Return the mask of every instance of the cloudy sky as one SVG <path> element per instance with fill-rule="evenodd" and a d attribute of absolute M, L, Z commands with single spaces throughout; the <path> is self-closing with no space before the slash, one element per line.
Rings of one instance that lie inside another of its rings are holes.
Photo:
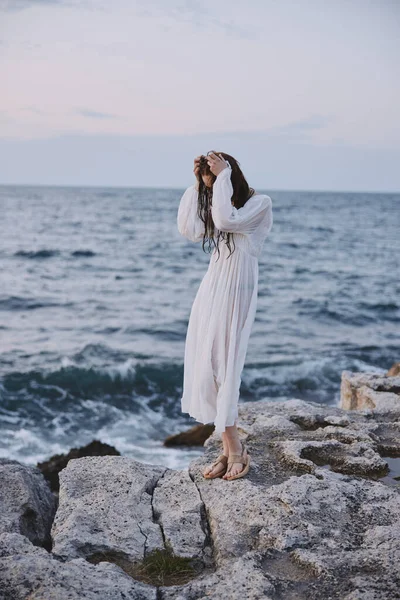
<path fill-rule="evenodd" d="M 193 179 L 193 157 L 212 149 L 225 151 L 238 159 L 250 184 L 260 190 L 294 189 L 327 190 L 400 191 L 400 2 L 396 0 L 250 0 L 112 0 L 0 0 L 0 183 L 177 187 L 189 185 Z"/>

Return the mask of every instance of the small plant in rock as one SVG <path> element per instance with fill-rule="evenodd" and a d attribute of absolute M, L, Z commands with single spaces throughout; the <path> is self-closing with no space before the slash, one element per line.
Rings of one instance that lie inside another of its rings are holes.
<path fill-rule="evenodd" d="M 85 558 L 93 564 L 97 564 L 102 561 L 112 562 L 121 568 L 130 576 L 135 579 L 154 586 L 165 586 L 180 585 L 189 581 L 199 574 L 202 569 L 202 565 L 196 560 L 175 555 L 171 548 L 168 545 L 166 549 L 155 549 L 147 554 L 142 561 L 133 561 L 122 552 L 110 551 L 98 551 Z"/>
<path fill-rule="evenodd" d="M 195 568 L 193 567 L 191 559 L 175 555 L 168 546 L 166 549 L 155 549 L 146 555 L 143 561 L 134 565 L 131 574 L 134 578 L 146 583 L 158 586 L 178 585 L 185 583 L 194 577 L 197 573 Z"/>

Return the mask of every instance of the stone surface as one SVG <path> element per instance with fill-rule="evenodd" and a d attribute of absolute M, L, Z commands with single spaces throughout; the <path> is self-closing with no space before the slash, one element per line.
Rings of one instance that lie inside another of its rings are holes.
<path fill-rule="evenodd" d="M 84 446 L 76 448 L 72 448 L 68 453 L 54 455 L 44 462 L 39 462 L 37 466 L 43 474 L 45 478 L 49 483 L 50 487 L 53 492 L 58 492 L 59 488 L 59 472 L 66 467 L 70 459 L 91 456 L 120 455 L 120 452 L 113 447 L 98 440 L 92 440 L 90 443 Z"/>
<path fill-rule="evenodd" d="M 386 374 L 388 376 L 400 376 L 400 362 L 397 362 L 392 365 L 392 366 L 388 371 Z"/>
<path fill-rule="evenodd" d="M 160 600 L 205 600 L 210 598 L 214 600 L 276 600 L 274 587 L 265 576 L 262 566 L 262 559 L 260 553 L 249 552 L 233 560 L 224 561 L 216 572 L 202 576 L 182 586 L 160 587 Z"/>
<path fill-rule="evenodd" d="M 175 554 L 183 557 L 198 558 L 204 558 L 203 553 L 205 548 L 208 531 L 203 520 L 203 505 L 197 488 L 190 477 L 187 470 L 179 471 L 168 469 L 163 477 L 159 479 L 153 493 L 153 503 L 154 515 L 162 529 L 164 540 L 171 547 Z"/>
<path fill-rule="evenodd" d="M 317 465 L 321 465 L 328 464 L 334 467 L 337 472 L 347 473 L 357 475 L 367 475 L 378 474 L 384 471 L 387 466 L 387 462 L 373 449 L 373 444 L 362 441 L 355 440 L 350 443 L 330 439 L 325 441 L 285 441 L 276 443 L 276 448 L 284 461 L 293 466 L 302 468 L 306 471 L 314 473 L 317 469 Z M 341 431 L 338 437 L 341 437 Z"/>
<path fill-rule="evenodd" d="M 341 408 L 348 410 L 373 409 L 377 409 L 381 412 L 393 412 L 397 414 L 399 410 L 400 400 L 400 375 L 393 376 L 365 373 L 356 373 L 349 371 L 343 371 L 341 381 L 341 393 L 340 404 Z"/>
<path fill-rule="evenodd" d="M 34 547 L 27 538 L 18 534 L 2 534 L 0 538 L 0 600 L 157 600 L 156 589 L 152 586 L 134 580 L 119 567 L 109 562 L 104 562 L 94 565 L 81 558 L 75 559 L 65 562 L 56 559 L 53 555 L 42 548 Z"/>
<path fill-rule="evenodd" d="M 154 486 L 165 471 L 165 467 L 144 464 L 127 457 L 112 456 L 73 459 L 69 461 L 67 467 L 60 472 L 60 486 L 59 505 L 52 529 L 53 553 L 65 559 L 88 557 L 97 552 L 120 551 L 129 559 L 136 561 L 143 558 L 144 553 L 164 546 L 160 526 L 153 521 L 152 496 Z"/>
<path fill-rule="evenodd" d="M 252 458 L 252 467 L 247 477 L 236 481 L 206 480 L 201 476 L 202 469 L 220 449 L 220 442 L 214 434 L 207 442 L 207 454 L 190 463 L 190 473 L 198 487 L 207 511 L 219 574 L 223 574 L 226 562 L 235 562 L 241 556 L 253 557 L 254 575 L 266 579 L 265 597 L 291 599 L 346 598 L 350 600 L 361 598 L 395 598 L 400 580 L 400 503 L 399 484 L 386 485 L 376 476 L 387 471 L 387 461 L 378 453 L 397 447 L 399 429 L 377 413 L 372 421 L 368 413 L 345 413 L 342 409 L 294 400 L 279 403 L 247 403 L 240 413 L 240 428 Z M 326 465 L 319 467 L 315 460 Z M 343 474 L 343 470 L 355 474 Z"/>
<path fill-rule="evenodd" d="M 16 461 L 2 458 L 0 462 L 0 532 L 20 533 L 28 538 L 33 544 L 43 546 L 50 546 L 50 531 L 56 508 L 56 501 L 48 485 L 39 469 L 23 465 Z"/>

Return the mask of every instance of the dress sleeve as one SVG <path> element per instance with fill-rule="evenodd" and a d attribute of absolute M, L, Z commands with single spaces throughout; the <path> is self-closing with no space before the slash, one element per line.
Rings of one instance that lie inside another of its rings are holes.
<path fill-rule="evenodd" d="M 263 194 L 259 194 L 248 200 L 244 206 L 238 209 L 232 205 L 231 200 L 233 193 L 233 189 L 231 179 L 231 167 L 227 160 L 227 168 L 223 169 L 217 176 L 213 186 L 212 211 L 212 216 L 215 227 L 223 232 L 235 232 L 245 234 L 251 234 L 263 222 L 268 233 L 272 226 L 272 201 L 270 197 Z"/>
<path fill-rule="evenodd" d="M 202 240 L 205 232 L 205 226 L 203 222 L 197 214 L 198 196 L 198 191 L 194 184 L 186 189 L 180 201 L 177 217 L 177 226 L 180 234 L 193 242 L 198 242 Z"/>

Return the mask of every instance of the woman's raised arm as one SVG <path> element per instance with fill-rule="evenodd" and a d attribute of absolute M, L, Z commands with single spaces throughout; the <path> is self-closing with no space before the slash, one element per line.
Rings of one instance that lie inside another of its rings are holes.
<path fill-rule="evenodd" d="M 177 219 L 177 226 L 180 234 L 193 242 L 198 242 L 202 240 L 205 232 L 205 226 L 203 222 L 197 214 L 198 198 L 198 190 L 196 189 L 196 185 L 188 187 L 181 198 L 178 210 Z"/>
<path fill-rule="evenodd" d="M 227 160 L 227 168 L 223 169 L 217 176 L 213 186 L 212 209 L 212 216 L 215 227 L 223 232 L 235 232 L 245 234 L 251 234 L 262 222 L 269 232 L 272 226 L 272 201 L 269 196 L 262 194 L 258 194 L 248 200 L 244 206 L 238 209 L 232 205 L 231 200 L 233 193 L 233 189 L 231 179 L 231 167 Z"/>

